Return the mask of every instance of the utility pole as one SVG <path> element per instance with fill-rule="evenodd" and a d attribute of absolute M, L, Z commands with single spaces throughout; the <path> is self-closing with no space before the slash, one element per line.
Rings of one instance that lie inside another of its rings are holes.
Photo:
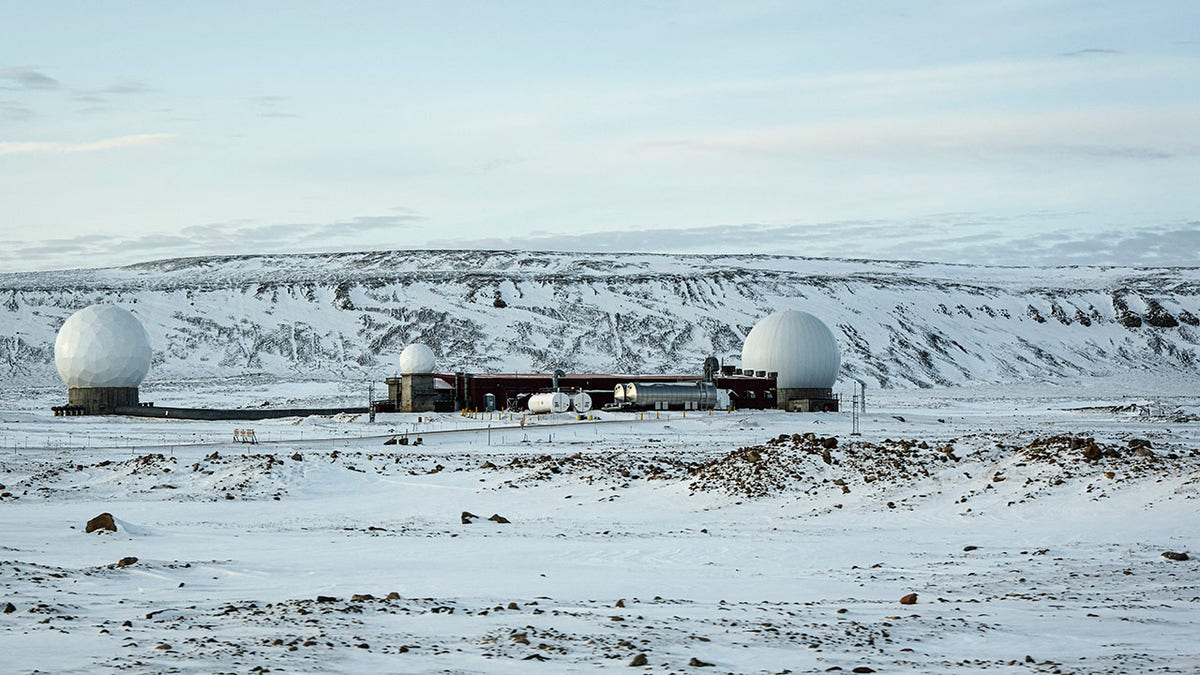
<path fill-rule="evenodd" d="M 860 399 L 858 393 L 854 393 L 852 397 L 852 427 L 851 436 L 860 436 L 860 426 L 859 413 Z"/>
<path fill-rule="evenodd" d="M 373 403 L 374 397 L 374 381 L 369 381 L 368 394 L 369 423 L 374 423 L 376 416 L 376 410 Z"/>

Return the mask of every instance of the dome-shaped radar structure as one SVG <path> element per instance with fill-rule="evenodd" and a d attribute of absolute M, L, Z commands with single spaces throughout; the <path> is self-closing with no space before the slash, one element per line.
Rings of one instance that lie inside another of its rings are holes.
<path fill-rule="evenodd" d="M 407 345 L 398 357 L 401 375 L 426 374 L 433 373 L 436 362 L 434 353 L 427 345 L 416 343 Z"/>
<path fill-rule="evenodd" d="M 749 333 L 743 345 L 742 362 L 744 369 L 777 373 L 777 384 L 782 404 L 787 395 L 785 390 L 822 390 L 828 395 L 837 378 L 840 365 L 840 356 L 836 340 L 830 330 L 820 319 L 806 312 L 789 310 L 770 315 L 758 322 Z M 818 392 L 809 391 L 805 398 L 817 396 Z"/>
<path fill-rule="evenodd" d="M 149 371 L 152 355 L 147 334 L 143 326 L 132 313 L 114 305 L 101 304 L 90 306 L 76 312 L 65 321 L 57 336 L 55 344 L 55 362 L 60 375 L 69 388 L 124 387 L 138 387 Z"/>
<path fill-rule="evenodd" d="M 147 334 L 142 324 L 128 311 L 113 305 L 101 304 L 87 307 L 71 315 L 60 329 L 55 342 L 55 361 L 59 374 L 68 387 L 68 397 L 71 408 L 84 414 L 113 413 L 118 407 L 138 405 L 138 387 L 149 371 L 152 355 Z"/>

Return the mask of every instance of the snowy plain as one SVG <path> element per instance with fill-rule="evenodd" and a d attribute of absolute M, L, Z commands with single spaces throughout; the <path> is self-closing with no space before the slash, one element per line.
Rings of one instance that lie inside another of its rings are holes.
<path fill-rule="evenodd" d="M 388 414 L 231 423 L 53 417 L 48 409 L 66 395 L 57 387 L 5 391 L 0 401 L 0 591 L 0 671 L 17 673 L 174 672 L 732 672 L 1195 672 L 1200 670 L 1200 554 L 1172 561 L 1163 552 L 1191 552 L 1200 538 L 1200 390 L 1185 376 L 1130 374 L 954 388 L 871 390 L 855 437 L 850 412 L 804 415 L 757 411 L 543 417 Z M 142 398 L 161 404 L 256 405 L 263 400 L 358 402 L 357 383 L 267 380 L 251 382 L 185 381 L 144 388 Z M 84 534 L 85 522 L 104 511 L 116 517 L 117 532 Z M 253 427 L 259 445 L 234 444 L 232 430 Z M 406 436 L 422 445 L 384 445 L 387 439 Z"/>

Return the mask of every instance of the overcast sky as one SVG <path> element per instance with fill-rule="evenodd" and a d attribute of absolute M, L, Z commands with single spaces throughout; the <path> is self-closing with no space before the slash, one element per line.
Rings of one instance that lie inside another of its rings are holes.
<path fill-rule="evenodd" d="M 443 247 L 522 247 L 610 251 L 751 252 L 1008 264 L 1097 264 L 1195 265 L 1200 246 L 1200 2 L 1005 0 L 985 2 L 559 2 L 33 2 L 0 0 L 0 271 L 102 266 L 193 255 Z"/>

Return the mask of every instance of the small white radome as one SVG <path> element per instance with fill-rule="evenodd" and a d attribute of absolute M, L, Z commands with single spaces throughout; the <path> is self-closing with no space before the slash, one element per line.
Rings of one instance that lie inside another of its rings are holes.
<path fill-rule="evenodd" d="M 428 346 L 418 343 L 412 343 L 405 347 L 399 357 L 399 365 L 401 374 L 428 374 L 433 373 L 436 363 L 434 352 Z"/>

